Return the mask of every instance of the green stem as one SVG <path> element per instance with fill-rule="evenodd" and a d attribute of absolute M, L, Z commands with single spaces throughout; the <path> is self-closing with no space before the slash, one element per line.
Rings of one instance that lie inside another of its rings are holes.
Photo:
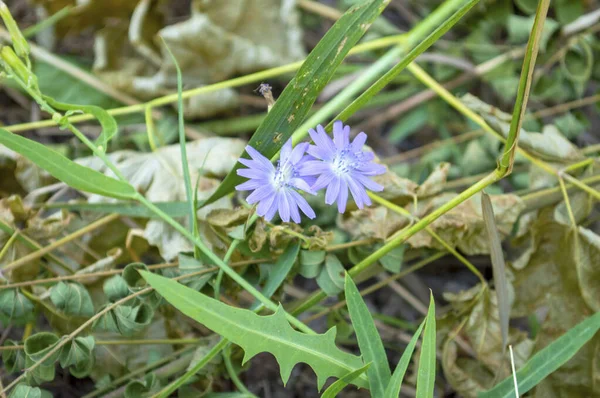
<path fill-rule="evenodd" d="M 231 359 L 231 345 L 229 345 L 223 350 L 223 354 L 222 354 L 226 369 L 233 383 L 237 388 L 240 391 L 250 397 L 257 397 L 249 391 L 240 379 L 233 366 Z"/>

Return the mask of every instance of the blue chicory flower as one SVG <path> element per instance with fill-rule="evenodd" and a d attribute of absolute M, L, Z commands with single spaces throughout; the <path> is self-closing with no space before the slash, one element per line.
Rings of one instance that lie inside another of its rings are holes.
<path fill-rule="evenodd" d="M 306 152 L 316 159 L 303 161 L 298 170 L 300 176 L 317 176 L 316 182 L 310 188 L 315 191 L 327 187 L 325 198 L 326 204 L 330 205 L 337 201 L 338 211 L 342 214 L 346 208 L 349 189 L 357 206 L 362 209 L 366 205 L 371 205 L 371 201 L 365 189 L 377 192 L 382 191 L 384 187 L 369 178 L 386 172 L 386 168 L 382 165 L 373 162 L 374 153 L 362 150 L 368 136 L 363 132 L 359 133 L 351 143 L 349 137 L 351 128 L 340 121 L 336 121 L 333 126 L 333 141 L 327 134 L 324 128 L 320 124 L 316 130 L 310 128 L 309 133 L 315 145 L 310 145 Z"/>
<path fill-rule="evenodd" d="M 309 144 L 301 143 L 292 149 L 292 142 L 290 138 L 282 147 L 280 157 L 276 167 L 265 157 L 252 147 L 246 145 L 246 151 L 252 159 L 239 158 L 239 162 L 249 168 L 236 170 L 238 175 L 248 178 L 250 180 L 236 186 L 236 190 L 244 191 L 249 190 L 254 191 L 246 198 L 249 204 L 258 203 L 257 214 L 264 217 L 269 222 L 277 212 L 285 223 L 291 219 L 298 224 L 301 220 L 298 208 L 311 219 L 315 218 L 315 213 L 306 200 L 301 196 L 297 190 L 303 191 L 313 195 L 317 194 L 309 186 L 310 179 L 303 178 L 298 175 L 298 169 L 306 159 L 305 154 Z"/>

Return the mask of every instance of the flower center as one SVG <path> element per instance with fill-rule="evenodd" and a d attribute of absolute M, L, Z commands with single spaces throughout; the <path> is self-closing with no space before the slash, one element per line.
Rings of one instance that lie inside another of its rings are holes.
<path fill-rule="evenodd" d="M 272 178 L 272 183 L 276 190 L 279 190 L 288 186 L 291 179 L 295 174 L 295 170 L 293 166 L 290 162 L 286 162 L 282 164 L 280 160 L 278 160 L 276 170 Z"/>
<path fill-rule="evenodd" d="M 356 154 L 352 153 L 349 148 L 346 148 L 337 152 L 333 160 L 332 165 L 332 170 L 335 174 L 339 176 L 348 173 L 356 168 L 357 163 L 358 159 L 357 160 Z"/>

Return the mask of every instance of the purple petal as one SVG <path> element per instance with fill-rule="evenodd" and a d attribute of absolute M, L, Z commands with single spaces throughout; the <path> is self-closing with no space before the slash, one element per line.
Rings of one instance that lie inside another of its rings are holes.
<path fill-rule="evenodd" d="M 273 200 L 269 208 L 264 215 L 265 220 L 267 221 L 271 221 L 276 213 L 278 208 L 278 203 L 277 196 L 279 195 L 273 195 Z"/>
<path fill-rule="evenodd" d="M 289 158 L 292 153 L 292 140 L 290 137 L 282 147 L 281 151 L 280 158 L 282 162 L 286 162 Z"/>
<path fill-rule="evenodd" d="M 335 155 L 335 153 L 323 148 L 323 147 L 312 145 L 311 144 L 307 150 L 307 153 L 313 157 L 324 161 L 331 161 Z"/>
<path fill-rule="evenodd" d="M 271 195 L 267 197 L 264 200 L 260 201 L 257 207 L 257 214 L 261 216 L 264 216 L 268 212 L 272 205 L 275 199 L 275 195 Z"/>
<path fill-rule="evenodd" d="M 317 191 L 325 187 L 326 186 L 336 177 L 334 173 L 330 172 L 327 172 L 320 175 L 317 180 L 312 186 L 311 188 L 313 191 Z"/>
<path fill-rule="evenodd" d="M 364 208 L 364 203 L 369 200 L 368 196 L 364 188 L 353 180 L 352 178 L 348 178 L 346 181 L 356 204 L 359 209 Z"/>
<path fill-rule="evenodd" d="M 253 204 L 255 203 L 263 200 L 270 195 L 272 195 L 275 193 L 272 186 L 268 184 L 262 186 L 254 191 L 248 196 L 246 200 L 249 204 Z"/>
<path fill-rule="evenodd" d="M 373 176 L 378 175 L 384 174 L 387 170 L 388 169 L 384 166 L 376 163 L 364 163 L 355 169 L 359 172 L 365 175 Z"/>
<path fill-rule="evenodd" d="M 269 159 L 268 159 L 256 150 L 250 146 L 246 146 L 246 151 L 252 158 L 254 160 L 259 163 L 264 167 L 268 168 L 272 168 L 273 166 L 270 161 Z"/>
<path fill-rule="evenodd" d="M 251 179 L 267 179 L 268 175 L 262 171 L 261 170 L 253 169 L 239 169 L 236 171 L 239 176 L 245 177 Z"/>
<path fill-rule="evenodd" d="M 346 147 L 349 143 L 350 126 L 344 126 L 341 121 L 336 121 L 333 128 L 334 142 L 337 149 L 342 149 Z"/>
<path fill-rule="evenodd" d="M 284 192 L 283 194 L 278 195 L 277 199 L 278 201 L 278 205 L 279 213 L 281 220 L 285 222 L 289 222 L 290 218 L 290 205 L 288 201 L 288 199 Z"/>
<path fill-rule="evenodd" d="M 289 192 L 286 192 L 285 194 L 288 201 L 291 214 L 291 218 L 295 223 L 299 224 L 301 221 L 301 217 L 296 202 Z"/>
<path fill-rule="evenodd" d="M 325 162 L 316 160 L 318 161 L 307 161 L 302 163 L 298 168 L 298 173 L 302 176 L 319 175 L 330 170 L 330 165 Z"/>
<path fill-rule="evenodd" d="M 310 186 L 304 179 L 300 178 L 293 178 L 290 180 L 290 184 L 296 188 L 312 195 L 316 195 L 316 192 L 313 191 Z"/>
<path fill-rule="evenodd" d="M 249 168 L 262 170 L 266 173 L 271 172 L 274 170 L 274 166 L 272 164 L 266 165 L 264 163 L 258 162 L 254 160 L 243 158 L 239 158 L 238 161 Z"/>
<path fill-rule="evenodd" d="M 236 186 L 236 190 L 240 191 L 253 190 L 254 190 L 264 185 L 264 181 L 258 180 L 250 180 Z"/>
<path fill-rule="evenodd" d="M 325 203 L 329 205 L 333 204 L 337 197 L 339 193 L 340 187 L 340 178 L 338 177 L 339 178 L 334 178 L 331 183 L 326 190 Z"/>
<path fill-rule="evenodd" d="M 348 187 L 347 183 L 343 180 L 341 180 L 340 183 L 340 188 L 338 197 L 337 201 L 339 214 L 340 213 L 344 213 L 346 208 L 348 196 Z"/>
<path fill-rule="evenodd" d="M 291 153 L 291 155 L 289 161 L 294 165 L 298 163 L 303 157 L 305 153 L 309 146 L 309 144 L 307 143 L 300 143 L 295 147 Z"/>
<path fill-rule="evenodd" d="M 372 191 L 377 192 L 383 191 L 384 187 L 381 185 L 373 181 L 369 178 L 359 173 L 354 172 L 351 174 L 351 178 L 352 178 L 363 185 L 368 189 Z"/>
<path fill-rule="evenodd" d="M 360 151 L 366 142 L 367 138 L 367 136 L 364 132 L 360 132 L 354 139 L 351 145 L 352 146 L 352 150 L 356 152 Z"/>
<path fill-rule="evenodd" d="M 295 202 L 305 215 L 311 219 L 313 219 L 316 217 L 315 213 L 308 203 L 300 194 L 295 191 L 291 190 L 290 193 Z"/>

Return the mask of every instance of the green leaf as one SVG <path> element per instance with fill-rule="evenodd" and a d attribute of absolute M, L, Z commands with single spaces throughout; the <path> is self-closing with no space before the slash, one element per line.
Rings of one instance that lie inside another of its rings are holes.
<path fill-rule="evenodd" d="M 59 337 L 53 333 L 47 332 L 40 332 L 27 338 L 24 343 L 24 350 L 27 358 L 36 362 L 42 359 L 47 353 L 53 349 L 56 344 L 60 341 Z M 53 365 L 60 355 L 60 350 L 45 360 L 41 365 Z"/>
<path fill-rule="evenodd" d="M 335 398 L 347 385 L 351 383 L 359 376 L 369 369 L 371 363 L 367 363 L 366 365 L 361 368 L 354 371 L 350 372 L 330 385 L 321 396 L 321 398 Z"/>
<path fill-rule="evenodd" d="M 4 129 L 0 129 L 0 143 L 25 157 L 46 171 L 59 180 L 76 189 L 87 192 L 114 198 L 129 199 L 136 196 L 136 192 L 134 188 L 128 184 L 107 176 L 89 168 L 80 165 L 72 161 L 55 151 L 39 143 L 11 133 Z"/>
<path fill-rule="evenodd" d="M 43 390 L 37 387 L 31 387 L 24 384 L 18 384 L 13 390 L 9 396 L 9 398 L 52 398 L 52 394 L 45 390 Z"/>
<path fill-rule="evenodd" d="M 109 302 L 115 302 L 129 295 L 130 293 L 127 284 L 121 275 L 114 275 L 114 276 L 106 280 L 103 285 L 103 290 Z"/>
<path fill-rule="evenodd" d="M 386 6 L 389 0 L 371 0 L 359 4 L 349 10 L 333 25 L 308 56 L 292 81 L 288 84 L 250 140 L 248 144 L 266 157 L 272 158 L 304 120 L 320 92 L 329 81 L 349 51 L 364 34 L 370 25 Z M 209 199 L 205 201 L 203 205 L 209 204 L 233 191 L 235 186 L 244 179 L 235 173 L 240 166 L 239 162 L 229 173 L 225 179 Z"/>
<path fill-rule="evenodd" d="M 600 236 L 590 230 L 580 226 L 577 231 L 572 231 L 568 233 L 567 238 L 568 245 L 574 252 L 573 258 L 574 258 L 582 296 L 587 305 L 595 311 L 600 311 L 600 272 L 599 268 L 600 260 Z"/>
<path fill-rule="evenodd" d="M 398 273 L 402 266 L 406 245 L 401 245 L 393 249 L 379 260 L 382 266 L 387 270 L 393 273 Z"/>
<path fill-rule="evenodd" d="M 144 397 L 153 396 L 156 392 L 160 391 L 161 386 L 159 382 L 154 373 L 149 373 L 151 374 L 147 374 L 143 380 L 135 380 L 130 382 L 126 385 L 124 394 L 125 398 L 140 398 Z"/>
<path fill-rule="evenodd" d="M 417 330 L 414 334 L 402 355 L 393 373 L 385 391 L 384 398 L 397 398 L 399 395 L 404 376 L 408 368 L 410 361 L 412 355 L 419 337 L 425 325 L 426 321 L 423 321 Z"/>
<path fill-rule="evenodd" d="M 297 258 L 300 248 L 300 244 L 296 242 L 290 245 L 283 254 L 279 256 L 275 264 L 270 271 L 266 282 L 262 290 L 263 295 L 270 298 L 281 285 L 289 273 Z M 259 303 L 258 302 L 254 304 L 253 308 L 257 307 Z"/>
<path fill-rule="evenodd" d="M 179 266 L 178 268 L 181 275 L 184 275 L 205 270 L 209 268 L 207 265 L 190 255 L 181 252 L 178 257 L 179 262 Z M 216 271 L 208 272 L 204 274 L 189 278 L 184 279 L 182 283 L 187 286 L 197 291 L 201 290 L 211 278 L 215 275 Z"/>
<path fill-rule="evenodd" d="M 7 289 L 0 291 L 0 320 L 3 324 L 14 323 L 20 325 L 25 323 L 32 317 L 33 311 L 33 304 L 22 294 L 16 289 Z"/>
<path fill-rule="evenodd" d="M 68 343 L 62 348 L 59 360 L 61 367 L 65 369 L 68 367 L 71 374 L 78 378 L 83 378 L 89 375 L 93 368 L 94 364 L 94 357 L 93 352 L 95 341 L 93 336 L 89 336 L 85 337 L 78 337 Z"/>
<path fill-rule="evenodd" d="M 251 311 L 229 306 L 186 287 L 172 280 L 150 273 L 143 273 L 144 278 L 170 303 L 186 315 L 194 319 L 220 335 L 243 348 L 245 352 L 243 364 L 260 352 L 269 352 L 274 355 L 280 366 L 280 372 L 283 382 L 287 383 L 293 367 L 300 362 L 306 363 L 316 372 L 319 389 L 330 376 L 341 378 L 351 371 L 361 368 L 363 364 L 360 358 L 342 351 L 335 346 L 335 327 L 321 335 L 309 335 L 294 330 L 287 321 L 282 306 L 271 316 L 260 316 Z M 359 386 L 366 387 L 367 383 L 362 377 L 354 381 Z"/>
<path fill-rule="evenodd" d="M 321 269 L 321 265 L 325 261 L 326 251 L 315 251 L 301 250 L 300 255 L 300 267 L 299 272 L 303 277 L 308 278 L 315 278 L 319 273 Z"/>
<path fill-rule="evenodd" d="M 127 337 L 132 336 L 139 332 L 149 325 L 152 320 L 154 313 L 153 307 L 143 302 L 142 304 L 134 306 L 120 305 L 102 316 L 94 323 L 93 327 L 103 330 L 115 332 Z"/>
<path fill-rule="evenodd" d="M 416 398 L 432 398 L 434 394 L 436 367 L 436 329 L 435 306 L 433 296 L 430 291 L 430 303 L 426 319 L 424 330 L 418 369 L 416 392 Z"/>
<path fill-rule="evenodd" d="M 101 133 L 96 142 L 96 146 L 101 149 L 102 153 L 107 151 L 108 143 L 113 136 L 117 134 L 118 128 L 116 120 L 101 107 L 93 105 L 77 105 L 59 102 L 48 96 L 43 96 L 44 100 L 51 106 L 56 109 L 64 111 L 68 111 L 65 116 L 66 117 L 76 113 L 90 114 L 96 118 L 101 125 L 102 129 Z"/>
<path fill-rule="evenodd" d="M 333 296 L 344 290 L 344 276 L 345 270 L 342 264 L 334 254 L 327 254 L 325 261 L 325 266 L 321 268 L 320 272 L 316 279 L 318 286 L 329 296 Z"/>
<path fill-rule="evenodd" d="M 521 394 L 528 392 L 546 377 L 565 363 L 578 352 L 580 348 L 592 338 L 600 328 L 600 312 L 597 312 L 572 328 L 567 332 L 533 356 L 516 374 L 519 392 Z M 478 394 L 478 398 L 511 398 L 515 396 L 513 377 L 509 376 L 490 390 Z"/>
<path fill-rule="evenodd" d="M 587 129 L 588 129 L 590 124 L 583 114 L 579 113 L 575 114 L 570 112 L 568 112 L 561 116 L 554 119 L 554 124 L 566 138 L 571 140 L 574 139 L 580 135 Z"/>
<path fill-rule="evenodd" d="M 2 351 L 2 360 L 4 367 L 8 373 L 14 373 L 22 371 L 25 367 L 25 361 L 26 357 L 24 351 L 21 349 L 8 349 Z M 3 347 L 13 347 L 19 345 L 14 341 L 9 339 L 4 342 Z"/>
<path fill-rule="evenodd" d="M 367 372 L 371 393 L 375 397 L 382 397 L 386 387 L 390 380 L 391 374 L 384 346 L 369 310 L 362 298 L 359 291 L 350 276 L 346 273 L 345 278 L 345 294 L 350 317 L 357 337 L 358 343 L 363 361 L 367 363 L 372 363 Z"/>
<path fill-rule="evenodd" d="M 57 285 L 53 286 L 50 292 L 50 297 L 53 304 L 61 311 L 68 315 L 91 317 L 94 313 L 94 309 L 91 297 L 85 287 L 81 284 L 69 282 L 59 282 Z"/>

